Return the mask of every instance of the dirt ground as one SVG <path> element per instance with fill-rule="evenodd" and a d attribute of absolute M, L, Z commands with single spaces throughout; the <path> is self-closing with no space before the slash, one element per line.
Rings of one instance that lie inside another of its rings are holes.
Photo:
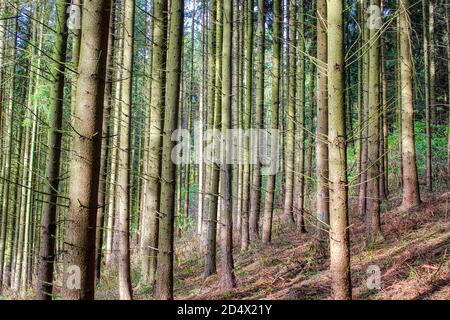
<path fill-rule="evenodd" d="M 350 218 L 351 227 L 352 275 L 353 299 L 450 299 L 450 233 L 449 205 L 450 193 L 437 196 L 423 195 L 423 205 L 408 212 L 399 212 L 397 208 L 400 198 L 393 196 L 385 203 L 382 215 L 382 230 L 385 241 L 375 244 L 366 244 L 364 240 L 364 228 L 363 219 L 352 214 Z M 265 247 L 253 247 L 246 253 L 235 252 L 235 271 L 237 282 L 236 289 L 226 292 L 220 291 L 217 274 L 205 281 L 202 276 L 202 259 L 192 243 L 181 256 L 186 256 L 186 260 L 179 258 L 175 279 L 176 299 L 296 299 L 309 300 L 330 298 L 329 260 L 326 256 L 319 256 L 314 248 L 313 235 L 314 231 L 310 226 L 308 234 L 300 234 L 297 230 L 284 226 L 277 220 L 272 245 Z M 375 264 L 381 271 L 381 290 L 367 288 L 367 269 Z"/>

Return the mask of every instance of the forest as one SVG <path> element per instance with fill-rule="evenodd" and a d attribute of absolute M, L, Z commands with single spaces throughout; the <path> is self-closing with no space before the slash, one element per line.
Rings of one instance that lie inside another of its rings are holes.
<path fill-rule="evenodd" d="M 450 111 L 450 0 L 0 0 L 0 300 L 450 300 Z"/>

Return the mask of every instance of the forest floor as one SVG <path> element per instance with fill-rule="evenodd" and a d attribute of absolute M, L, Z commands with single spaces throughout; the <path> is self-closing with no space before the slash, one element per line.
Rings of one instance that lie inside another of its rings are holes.
<path fill-rule="evenodd" d="M 365 244 L 363 219 L 351 214 L 351 231 L 352 257 L 351 261 L 353 294 L 353 299 L 450 299 L 450 230 L 449 208 L 450 193 L 439 195 L 421 195 L 424 201 L 422 205 L 407 212 L 400 212 L 396 209 L 401 198 L 393 196 L 383 203 L 382 226 L 384 241 L 376 244 Z M 217 274 L 204 281 L 202 275 L 202 260 L 195 249 L 195 245 L 187 245 L 185 261 L 178 261 L 175 278 L 176 299 L 313 299 L 330 299 L 329 258 L 316 254 L 311 234 L 301 234 L 293 228 L 284 227 L 280 222 L 276 222 L 272 245 L 264 247 L 253 247 L 245 253 L 235 252 L 235 271 L 237 282 L 236 290 L 224 292 L 220 290 Z M 381 270 L 381 290 L 367 288 L 367 270 L 370 265 L 378 265 Z"/>
<path fill-rule="evenodd" d="M 351 250 L 352 254 L 351 263 L 353 294 L 353 299 L 450 299 L 450 192 L 443 194 L 422 194 L 423 204 L 413 210 L 401 213 L 397 208 L 401 199 L 397 194 L 382 203 L 382 230 L 385 241 L 374 244 L 366 244 L 364 239 L 365 231 L 363 218 L 357 216 L 356 204 L 351 205 L 350 216 Z M 272 244 L 264 247 L 253 244 L 247 252 L 234 252 L 237 285 L 235 289 L 225 292 L 220 289 L 218 276 L 214 275 L 206 280 L 203 279 L 203 259 L 196 236 L 185 235 L 177 239 L 174 282 L 175 288 L 175 299 L 195 299 L 214 300 L 241 299 L 276 299 L 307 300 L 330 299 L 329 257 L 318 255 L 314 245 L 313 228 L 307 225 L 308 233 L 302 235 L 293 227 L 287 226 L 280 222 L 276 211 L 275 217 Z M 118 299 L 118 273 L 104 270 L 100 282 L 97 287 L 96 298 L 102 300 Z M 132 277 L 134 298 L 139 300 L 152 299 L 151 289 L 139 283 L 139 257 L 134 254 L 132 264 Z M 367 288 L 367 269 L 375 264 L 381 271 L 381 290 Z M 7 290 L 0 299 L 24 299 Z M 59 299 L 61 279 L 57 279 L 55 286 L 55 299 Z M 34 299 L 34 290 L 29 289 L 26 299 Z"/>

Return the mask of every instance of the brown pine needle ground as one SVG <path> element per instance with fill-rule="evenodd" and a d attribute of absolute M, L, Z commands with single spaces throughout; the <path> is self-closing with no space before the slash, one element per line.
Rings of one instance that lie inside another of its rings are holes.
<path fill-rule="evenodd" d="M 351 217 L 352 265 L 353 299 L 450 299 L 450 234 L 450 220 L 448 214 L 448 205 L 450 193 L 438 196 L 424 195 L 424 204 L 408 212 L 399 212 L 396 208 L 397 202 L 393 196 L 387 206 L 393 208 L 382 213 L 382 228 L 385 239 L 383 243 L 366 245 L 364 239 L 364 223 L 359 217 Z M 218 279 L 216 275 L 204 281 L 202 277 L 201 257 L 197 254 L 195 258 L 190 257 L 185 261 L 179 260 L 176 276 L 176 299 L 330 299 L 330 281 L 328 271 L 328 258 L 316 256 L 310 234 L 302 235 L 296 230 L 283 227 L 277 222 L 275 227 L 276 231 L 271 245 L 264 248 L 253 247 L 246 253 L 235 253 L 235 271 L 238 282 L 237 288 L 229 292 L 220 292 L 218 285 Z M 366 282 L 366 270 L 371 265 L 378 265 L 381 270 L 381 290 L 368 290 Z M 182 251 L 186 254 L 190 251 L 186 248 Z"/>

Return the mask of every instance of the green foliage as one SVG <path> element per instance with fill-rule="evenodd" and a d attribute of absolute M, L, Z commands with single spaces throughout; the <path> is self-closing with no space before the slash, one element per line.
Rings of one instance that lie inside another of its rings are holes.
<path fill-rule="evenodd" d="M 439 185 L 441 181 L 444 182 L 438 172 L 445 170 L 446 162 L 447 160 L 448 126 L 444 125 L 432 125 L 432 137 L 431 141 L 432 145 L 432 159 L 434 180 L 436 185 Z M 424 179 L 426 175 L 425 173 L 426 167 L 426 155 L 427 147 L 426 142 L 425 123 L 423 120 L 415 121 L 415 133 L 416 153 L 417 167 L 419 179 Z M 399 131 L 397 129 L 389 135 L 388 143 L 389 153 L 389 168 L 390 174 L 398 175 L 398 164 L 400 163 L 399 140 Z"/>
<path fill-rule="evenodd" d="M 29 118 L 24 118 L 22 121 L 21 125 L 26 128 L 31 127 L 33 123 L 33 120 Z"/>
<path fill-rule="evenodd" d="M 444 165 L 447 158 L 447 148 L 448 130 L 448 126 L 444 125 L 432 125 L 431 129 L 432 131 L 432 137 L 431 141 L 433 164 L 436 165 Z M 418 164 L 419 176 L 425 175 L 426 157 L 426 144 L 425 123 L 422 121 L 416 121 L 415 124 L 416 148 Z"/>

